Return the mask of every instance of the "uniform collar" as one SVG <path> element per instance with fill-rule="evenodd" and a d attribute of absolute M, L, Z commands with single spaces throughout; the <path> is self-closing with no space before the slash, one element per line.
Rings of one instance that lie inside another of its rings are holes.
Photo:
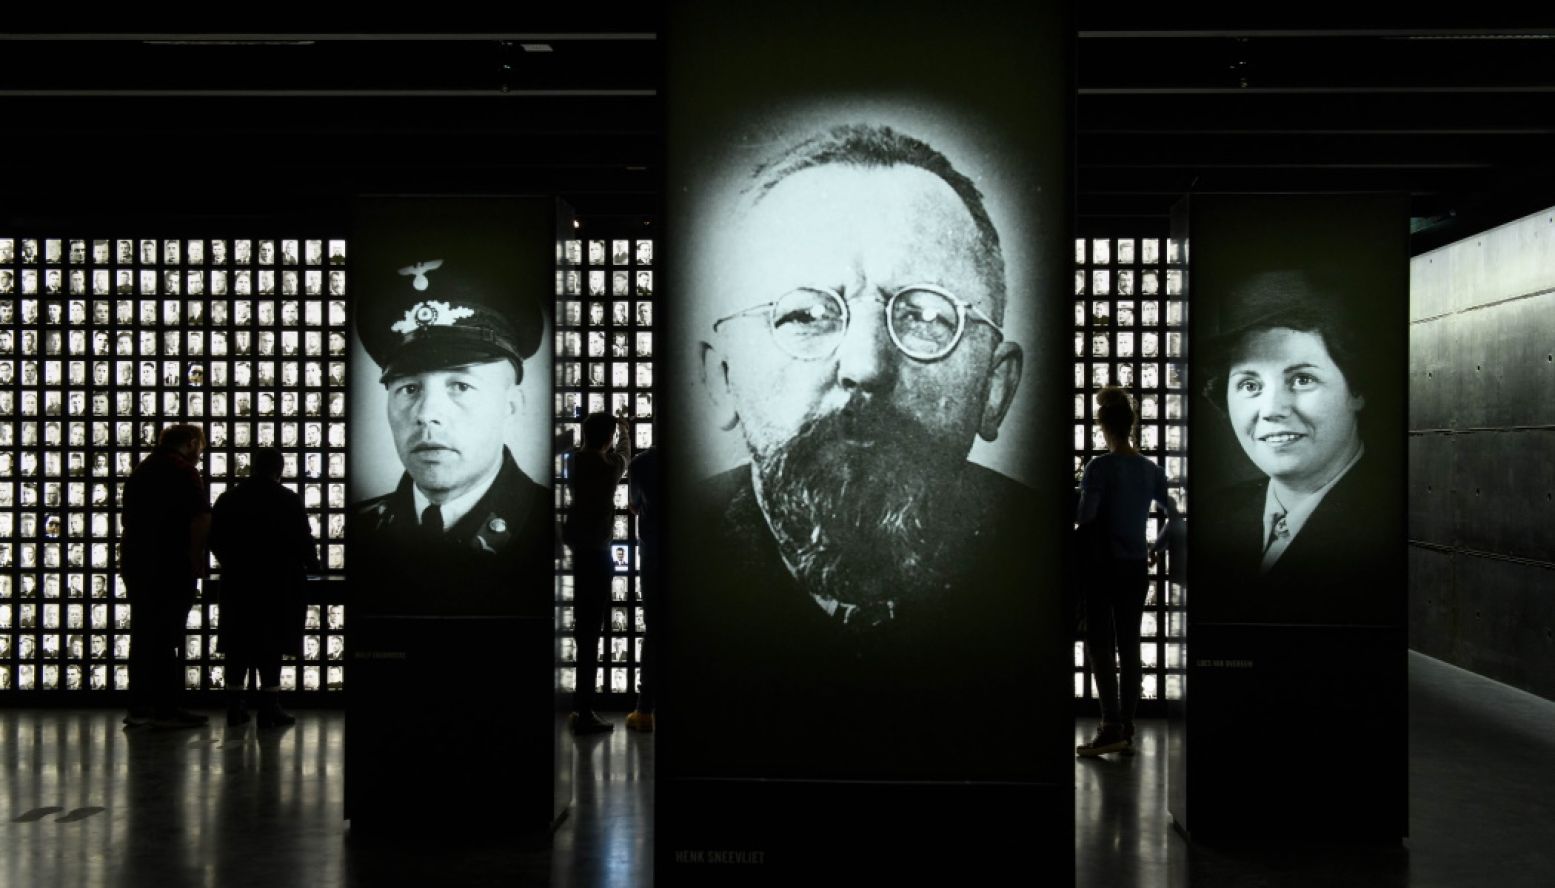
<path fill-rule="evenodd" d="M 440 504 L 443 522 L 445 530 L 453 527 L 476 505 L 491 487 L 500 473 L 507 456 L 505 451 L 503 459 L 484 482 L 467 493 L 459 497 Z M 412 482 L 412 493 L 415 512 L 418 522 L 421 516 L 432 503 L 419 487 Z"/>

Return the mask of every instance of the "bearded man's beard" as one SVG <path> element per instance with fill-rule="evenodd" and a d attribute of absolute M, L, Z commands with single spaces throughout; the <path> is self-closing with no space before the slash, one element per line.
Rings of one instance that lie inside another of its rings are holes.
<path fill-rule="evenodd" d="M 960 512 L 942 501 L 954 491 L 964 459 L 964 447 L 933 434 L 917 420 L 889 405 L 851 406 L 805 422 L 794 437 L 774 451 L 755 457 L 764 508 L 783 554 L 805 590 L 851 605 L 867 606 L 890 601 L 896 606 L 942 593 L 947 566 L 943 556 L 953 532 L 938 516 Z"/>

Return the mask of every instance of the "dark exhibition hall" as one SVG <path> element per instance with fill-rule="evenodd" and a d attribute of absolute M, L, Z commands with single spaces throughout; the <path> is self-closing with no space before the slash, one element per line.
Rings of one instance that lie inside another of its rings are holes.
<path fill-rule="evenodd" d="M 0 45 L 0 464 L 0 888 L 953 885 L 1448 888 L 1548 886 L 1555 865 L 1555 19 L 1524 7 L 1417 8 L 1399 15 L 1341 3 L 1226 11 L 1144 4 L 787 3 L 768 8 L 691 1 L 504 10 L 7 10 Z"/>

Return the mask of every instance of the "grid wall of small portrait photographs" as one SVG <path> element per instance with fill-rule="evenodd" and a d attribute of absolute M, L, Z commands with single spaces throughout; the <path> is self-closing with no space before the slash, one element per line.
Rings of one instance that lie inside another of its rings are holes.
<path fill-rule="evenodd" d="M 247 473 L 252 449 L 270 445 L 284 452 L 284 482 L 302 495 L 328 576 L 344 574 L 347 321 L 345 240 L 324 238 L 96 238 L 12 236 L 0 231 L 0 693 L 127 690 L 131 611 L 116 565 L 124 482 L 168 423 L 198 423 L 209 439 L 203 466 L 212 502 Z M 322 694 L 343 687 L 345 611 L 341 602 L 324 600 L 329 582 L 310 585 L 303 647 L 283 665 L 282 688 Z M 189 614 L 183 654 L 186 687 L 210 692 L 225 687 L 223 656 L 215 644 L 221 607 L 203 593 Z"/>
<path fill-rule="evenodd" d="M 1137 443 L 1141 453 L 1164 467 L 1170 495 L 1186 515 L 1187 388 L 1186 258 L 1182 243 L 1168 238 L 1096 238 L 1076 239 L 1074 261 L 1073 448 L 1076 483 L 1087 460 L 1106 452 L 1105 442 L 1095 418 L 1095 394 L 1103 385 L 1119 385 L 1132 396 L 1139 415 Z M 1167 565 L 1164 559 L 1151 567 L 1140 641 L 1143 670 L 1142 701 L 1182 700 L 1187 662 L 1184 589 L 1167 579 Z M 1094 699 L 1096 693 L 1085 663 L 1083 642 L 1074 645 L 1074 691 L 1077 698 Z M 1164 528 L 1165 515 L 1156 507 L 1151 517 L 1149 532 L 1152 538 Z"/>
<path fill-rule="evenodd" d="M 633 455 L 653 446 L 655 426 L 655 241 L 628 232 L 619 237 L 570 239 L 558 241 L 555 390 L 556 435 L 564 445 L 581 442 L 581 419 L 594 412 L 630 418 Z M 640 566 L 634 519 L 628 508 L 628 482 L 624 478 L 615 491 L 614 529 L 611 550 L 616 566 L 611 582 L 610 601 L 600 642 L 595 684 L 607 703 L 612 696 L 636 694 L 645 626 L 641 600 Z M 570 550 L 562 546 L 558 563 L 557 618 L 559 686 L 568 693 L 576 689 L 576 640 L 574 636 L 573 579 Z M 566 459 L 559 446 L 555 466 L 558 536 L 570 504 Z"/>

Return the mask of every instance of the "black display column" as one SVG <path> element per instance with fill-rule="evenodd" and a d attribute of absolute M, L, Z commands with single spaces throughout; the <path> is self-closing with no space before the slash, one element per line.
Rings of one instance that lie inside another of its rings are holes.
<path fill-rule="evenodd" d="M 1186 707 L 1174 726 L 1168 800 L 1175 823 L 1195 840 L 1324 841 L 1398 841 L 1407 831 L 1405 467 L 1407 212 L 1401 197 L 1194 197 L 1180 209 L 1178 227 L 1190 256 L 1190 386 L 1197 396 L 1190 416 L 1188 644 Z"/>
<path fill-rule="evenodd" d="M 656 881 L 675 886 L 908 881 L 914 884 L 985 884 L 1016 870 L 1036 885 L 1073 883 L 1072 644 L 1063 631 L 1061 577 L 1068 520 L 1070 299 L 1069 182 L 1070 22 L 1041 4 L 978 14 L 912 1 L 791 6 L 759 23 L 729 3 L 676 3 L 666 27 L 667 228 L 658 302 L 666 337 L 659 411 L 667 497 L 664 675 L 657 720 Z"/>
<path fill-rule="evenodd" d="M 564 812 L 566 802 L 555 801 L 555 718 L 552 693 L 551 628 L 549 618 L 468 618 L 368 616 L 353 624 L 352 686 L 347 709 L 346 750 L 346 814 L 353 835 L 402 832 L 519 833 L 545 830 Z"/>
<path fill-rule="evenodd" d="M 384 199 L 359 202 L 352 263 L 355 379 L 350 395 L 352 508 L 347 556 L 353 619 L 352 690 L 347 712 L 346 811 L 353 835 L 405 832 L 517 834 L 553 827 L 568 804 L 566 764 L 558 759 L 555 667 L 553 511 L 550 488 L 551 314 L 557 205 L 551 200 L 481 199 Z"/>

